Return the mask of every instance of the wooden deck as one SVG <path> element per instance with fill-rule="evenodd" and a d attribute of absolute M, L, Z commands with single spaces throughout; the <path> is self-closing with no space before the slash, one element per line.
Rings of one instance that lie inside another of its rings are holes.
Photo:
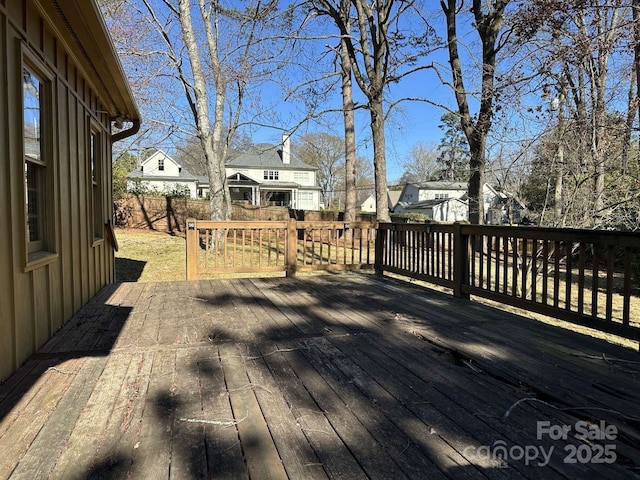
<path fill-rule="evenodd" d="M 331 274 L 297 278 L 245 279 L 172 283 L 120 284 L 105 289 L 0 388 L 0 478 L 24 479 L 145 478 L 313 479 L 317 478 L 582 479 L 640 479 L 640 355 L 635 351 L 385 277 L 362 274 Z M 566 439 L 555 435 L 565 427 Z"/>

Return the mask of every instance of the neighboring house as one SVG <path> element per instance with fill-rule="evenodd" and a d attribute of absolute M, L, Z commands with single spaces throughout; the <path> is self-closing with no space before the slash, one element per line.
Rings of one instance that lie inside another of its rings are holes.
<path fill-rule="evenodd" d="M 460 198 L 466 194 L 468 188 L 466 183 L 458 182 L 430 181 L 429 182 L 405 184 L 401 192 L 398 202 L 404 204 L 409 204 L 429 200 L 444 200 L 450 198 Z"/>
<path fill-rule="evenodd" d="M 439 222 L 452 222 L 468 220 L 468 202 L 460 198 L 446 198 L 448 199 L 426 200 L 408 204 L 404 203 L 399 203 L 394 213 L 414 213 L 424 215 L 426 219 Z"/>
<path fill-rule="evenodd" d="M 485 224 L 503 225 L 508 224 L 520 224 L 522 220 L 522 213 L 526 206 L 517 199 L 514 195 L 504 192 L 485 184 L 483 192 L 485 211 Z"/>
<path fill-rule="evenodd" d="M 375 195 L 371 193 L 360 205 L 360 211 L 366 213 L 376 213 L 376 202 Z M 388 208 L 390 212 L 394 211 L 399 199 L 402 192 L 399 190 L 391 190 L 387 192 L 388 204 Z"/>
<path fill-rule="evenodd" d="M 111 164 L 112 143 L 138 132 L 140 117 L 96 0 L 54 1 L 21 0 L 0 2 L 0 133 L 0 316 L 0 381 L 5 379 L 87 302 L 107 284 L 115 281 L 114 260 L 115 240 L 109 225 L 113 215 Z M 112 134 L 112 124 L 133 124 L 119 133 Z"/>
<path fill-rule="evenodd" d="M 176 192 L 188 192 L 188 196 L 192 198 L 199 198 L 207 196 L 202 183 L 205 178 L 198 177 L 183 169 L 181 165 L 163 151 L 157 150 L 143 161 L 138 169 L 128 174 L 128 191 L 134 191 L 138 188 L 138 184 L 146 191 L 156 192 L 166 194 L 170 194 Z"/>
<path fill-rule="evenodd" d="M 317 168 L 303 162 L 291 153 L 289 136 L 284 136 L 282 146 L 264 145 L 255 145 L 247 152 L 241 154 L 226 163 L 226 172 L 232 201 L 243 201 L 255 205 L 269 205 L 282 206 L 302 210 L 318 210 L 320 206 L 320 189 L 317 185 Z"/>
<path fill-rule="evenodd" d="M 460 182 L 451 182 L 434 181 L 421 183 L 405 185 L 394 213 L 419 213 L 434 221 L 447 221 L 447 222 L 468 220 L 469 216 L 467 184 Z M 519 223 L 523 206 L 520 202 L 511 195 L 504 193 L 485 183 L 483 187 L 483 196 L 485 216 L 485 224 L 491 224 Z"/>

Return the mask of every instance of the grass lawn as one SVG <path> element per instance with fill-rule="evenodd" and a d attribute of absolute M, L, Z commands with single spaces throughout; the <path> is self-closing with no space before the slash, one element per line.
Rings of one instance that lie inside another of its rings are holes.
<path fill-rule="evenodd" d="M 185 238 L 164 233 L 146 230 L 126 229 L 116 229 L 115 233 L 120 247 L 116 255 L 116 281 L 120 282 L 171 281 L 182 281 L 186 279 L 186 265 Z"/>

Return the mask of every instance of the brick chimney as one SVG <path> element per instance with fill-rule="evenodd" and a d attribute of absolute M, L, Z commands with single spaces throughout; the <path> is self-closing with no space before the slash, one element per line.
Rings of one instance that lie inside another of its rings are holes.
<path fill-rule="evenodd" d="M 287 165 L 290 164 L 290 139 L 289 135 L 285 133 L 282 137 L 282 160 L 283 164 Z"/>

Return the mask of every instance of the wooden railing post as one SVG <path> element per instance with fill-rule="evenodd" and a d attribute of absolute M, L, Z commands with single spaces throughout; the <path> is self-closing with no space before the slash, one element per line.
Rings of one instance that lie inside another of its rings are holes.
<path fill-rule="evenodd" d="M 294 218 L 290 218 L 287 225 L 287 233 L 285 257 L 286 273 L 286 277 L 292 277 L 296 275 L 297 263 L 297 251 L 298 247 L 297 222 Z"/>
<path fill-rule="evenodd" d="M 453 229 L 453 241 L 454 251 L 453 260 L 454 264 L 453 273 L 453 280 L 454 284 L 453 289 L 454 296 L 458 298 L 469 299 L 470 295 L 462 292 L 462 286 L 468 284 L 469 278 L 469 257 L 470 253 L 469 236 L 462 233 L 463 224 L 456 222 Z"/>
<path fill-rule="evenodd" d="M 186 281 L 198 280 L 198 248 L 199 250 L 197 223 L 196 219 L 188 218 L 186 222 Z"/>
<path fill-rule="evenodd" d="M 378 223 L 376 229 L 375 252 L 374 266 L 374 270 L 376 275 L 384 275 L 384 257 L 386 234 L 386 230 L 381 228 L 381 224 Z"/>

